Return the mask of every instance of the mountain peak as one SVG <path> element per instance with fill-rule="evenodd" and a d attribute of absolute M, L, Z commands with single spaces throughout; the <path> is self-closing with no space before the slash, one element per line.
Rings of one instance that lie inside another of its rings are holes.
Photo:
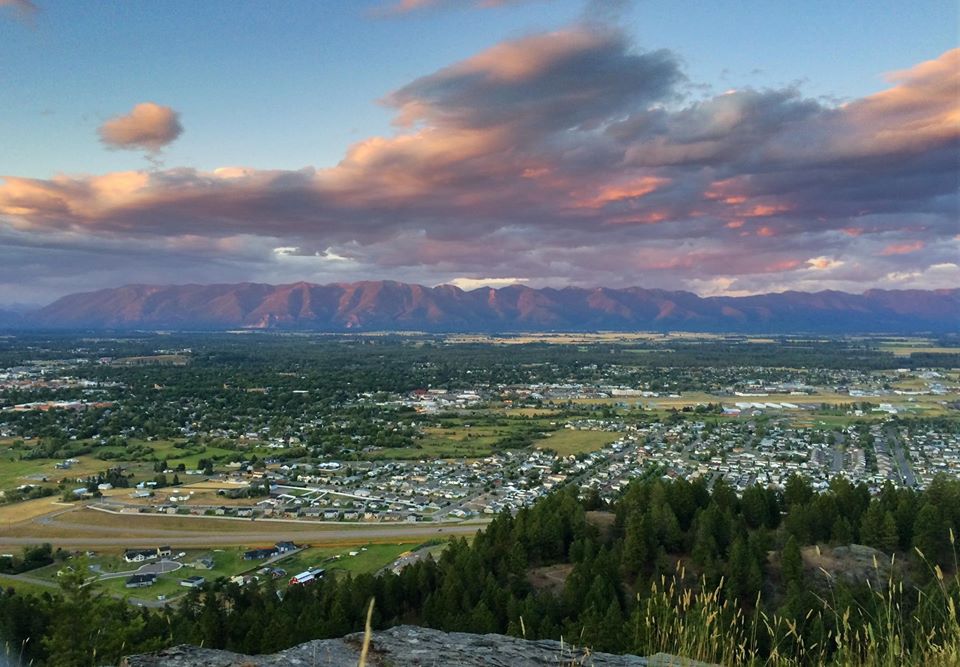
<path fill-rule="evenodd" d="M 960 290 L 872 290 L 861 295 L 834 291 L 808 293 L 795 291 L 740 297 L 700 297 L 690 292 L 640 288 L 533 288 L 522 284 L 465 291 L 453 285 L 427 286 L 389 281 L 367 281 L 321 285 L 302 281 L 280 286 L 258 283 L 202 285 L 134 285 L 69 295 L 37 311 L 1 320 L 0 325 L 23 328 L 90 329 L 163 329 L 222 330 L 242 327 L 329 331 L 414 330 L 442 332 L 465 331 L 496 331 L 683 330 L 711 332 L 814 333 L 879 333 L 954 332 L 960 329 Z"/>

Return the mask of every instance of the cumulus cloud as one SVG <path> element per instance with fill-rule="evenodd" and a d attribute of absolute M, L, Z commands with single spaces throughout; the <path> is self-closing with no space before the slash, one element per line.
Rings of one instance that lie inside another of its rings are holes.
<path fill-rule="evenodd" d="M 703 99 L 684 98 L 687 81 L 676 53 L 638 50 L 621 31 L 586 23 L 560 31 L 511 39 L 387 93 L 382 102 L 395 111 L 395 133 L 354 143 L 336 166 L 292 171 L 226 167 L 209 172 L 185 168 L 33 179 L 7 175 L 0 186 L 0 224 L 38 241 L 53 235 L 121 239 L 135 246 L 201 234 L 223 262 L 233 256 L 257 276 L 307 279 L 389 277 L 432 284 L 490 276 L 523 276 L 530 284 L 639 285 L 735 293 L 793 287 L 854 289 L 897 282 L 889 276 L 913 274 L 939 288 L 953 274 L 928 268 L 955 260 L 957 249 L 960 49 L 893 75 L 887 90 L 837 106 L 806 98 L 798 88 L 731 91 Z M 216 248 L 215 240 L 243 238 L 242 251 Z"/>
<path fill-rule="evenodd" d="M 449 281 L 448 283 L 467 291 L 483 287 L 488 287 L 497 288 L 529 282 L 527 278 L 482 278 L 458 277 Z"/>
<path fill-rule="evenodd" d="M 845 262 L 825 256 L 820 256 L 806 260 L 806 264 L 810 267 L 808 268 L 819 271 L 825 271 L 843 266 Z"/>
<path fill-rule="evenodd" d="M 111 118 L 102 124 L 98 130 L 102 142 L 109 147 L 122 149 L 145 150 L 151 152 L 158 151 L 178 138 L 183 130 L 179 120 L 179 114 L 169 107 L 150 102 L 136 104 L 129 113 Z"/>

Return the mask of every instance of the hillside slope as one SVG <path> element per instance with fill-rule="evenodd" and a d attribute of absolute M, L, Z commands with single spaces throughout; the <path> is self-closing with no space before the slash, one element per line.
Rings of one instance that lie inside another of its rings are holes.
<path fill-rule="evenodd" d="M 276 286 L 257 283 L 161 286 L 134 285 L 66 296 L 19 321 L 21 327 L 123 329 L 152 328 L 218 330 L 238 328 L 337 331 L 404 330 L 439 331 L 494 331 L 681 330 L 711 332 L 887 332 L 951 332 L 960 330 L 960 289 L 891 291 L 873 290 L 860 295 L 834 291 L 812 293 L 789 292 L 741 297 L 701 297 L 689 292 L 635 288 L 532 288 L 518 285 L 465 291 L 450 285 L 431 287 L 387 281 L 318 285 L 303 282 Z"/>

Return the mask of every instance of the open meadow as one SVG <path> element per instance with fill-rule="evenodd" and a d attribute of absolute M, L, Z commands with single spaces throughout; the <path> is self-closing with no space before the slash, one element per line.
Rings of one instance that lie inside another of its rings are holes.
<path fill-rule="evenodd" d="M 614 432 L 568 429 L 561 429 L 536 442 L 536 447 L 540 449 L 549 449 L 554 451 L 560 456 L 570 456 L 599 450 L 619 438 L 620 434 Z"/>

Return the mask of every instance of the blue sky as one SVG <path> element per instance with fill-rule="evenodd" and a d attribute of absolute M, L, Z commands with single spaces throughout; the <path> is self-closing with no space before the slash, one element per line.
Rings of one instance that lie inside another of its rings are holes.
<path fill-rule="evenodd" d="M 166 153 L 164 162 L 208 169 L 229 165 L 292 169 L 336 164 L 350 144 L 367 135 L 389 133 L 392 112 L 376 101 L 413 79 L 503 40 L 563 27 L 606 5 L 640 49 L 671 49 L 681 56 L 690 80 L 718 92 L 739 86 L 778 87 L 798 83 L 809 96 L 860 97 L 885 87 L 880 74 L 932 58 L 957 44 L 957 3 L 922 0 L 918 2 L 713 2 L 706 0 L 626 3 L 547 0 L 483 9 L 443 6 L 397 15 L 381 15 L 385 3 L 338 0 L 272 3 L 223 1 L 105 2 L 35 0 L 39 10 L 30 24 L 0 19 L 0 100 L 5 111 L 0 118 L 0 173 L 44 178 L 59 172 L 99 172 L 143 167 L 141 156 L 105 149 L 96 141 L 96 126 L 140 101 L 153 100 L 179 110 L 188 130 Z"/>
<path fill-rule="evenodd" d="M 634 285 L 692 290 L 706 295 L 788 290 L 948 287 L 960 283 L 958 211 L 958 7 L 956 1 L 787 2 L 680 0 L 338 0 L 303 2 L 0 0 L 0 302 L 48 300 L 66 292 L 134 282 L 346 280 L 388 278 L 433 284 Z"/>

